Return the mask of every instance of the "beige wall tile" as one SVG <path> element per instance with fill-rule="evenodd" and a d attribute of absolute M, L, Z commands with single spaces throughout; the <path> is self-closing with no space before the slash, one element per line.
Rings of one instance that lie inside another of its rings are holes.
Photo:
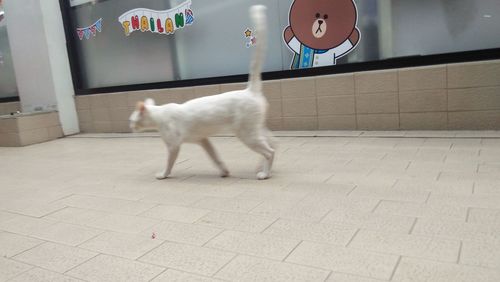
<path fill-rule="evenodd" d="M 229 84 L 222 84 L 220 85 L 220 89 L 221 93 L 223 93 L 238 90 L 243 90 L 247 87 L 247 83 L 233 83 Z"/>
<path fill-rule="evenodd" d="M 108 133 L 112 132 L 112 128 L 111 121 L 95 121 L 94 123 L 93 121 L 94 131 L 94 132 L 99 133 Z"/>
<path fill-rule="evenodd" d="M 399 129 L 399 114 L 365 114 L 363 115 L 357 115 L 357 123 L 358 121 L 357 129 L 362 130 L 395 130 Z"/>
<path fill-rule="evenodd" d="M 343 74 L 341 75 L 320 76 L 316 77 L 316 90 L 317 96 L 335 96 L 354 95 L 354 74 Z"/>
<path fill-rule="evenodd" d="M 89 96 L 85 96 L 81 95 L 79 96 L 75 96 L 75 102 L 77 110 L 79 110 L 90 109 L 90 105 Z"/>
<path fill-rule="evenodd" d="M 95 132 L 95 128 L 93 123 L 91 122 L 80 122 L 79 126 L 82 133 L 93 133 Z"/>
<path fill-rule="evenodd" d="M 21 111 L 21 106 L 20 102 L 12 102 L 8 103 L 4 103 L 4 109 L 9 115 L 12 112 Z"/>
<path fill-rule="evenodd" d="M 18 125 L 19 131 L 24 131 L 37 129 L 46 127 L 47 124 L 46 117 L 43 116 L 46 114 L 41 114 L 39 115 L 35 115 L 25 116 L 17 118 Z"/>
<path fill-rule="evenodd" d="M 321 130 L 355 130 L 356 128 L 356 116 L 354 115 L 333 115 L 331 116 L 322 116 L 318 117 L 318 129 Z"/>
<path fill-rule="evenodd" d="M 267 98 L 268 99 L 280 99 L 282 98 L 281 91 L 281 81 L 279 80 L 272 80 L 268 81 L 264 81 L 263 84 L 263 90 L 264 94 Z"/>
<path fill-rule="evenodd" d="M 47 128 L 41 128 L 37 129 L 22 131 L 19 134 L 22 146 L 44 142 L 49 140 L 49 136 Z"/>
<path fill-rule="evenodd" d="M 126 93 L 113 93 L 109 94 L 105 94 L 103 95 L 107 95 L 109 104 L 110 109 L 111 108 L 128 107 L 128 94 Z"/>
<path fill-rule="evenodd" d="M 194 87 L 194 96 L 189 98 L 192 99 L 207 96 L 209 96 L 219 94 L 221 93 L 220 86 L 221 85 L 208 85 L 204 86 L 200 86 Z"/>
<path fill-rule="evenodd" d="M 500 110 L 500 87 L 485 87 L 483 88 L 452 89 L 448 90 L 448 107 L 449 111 L 456 111 L 479 110 Z M 500 75 L 499 78 L 500 81 Z"/>
<path fill-rule="evenodd" d="M 111 124 L 111 129 L 113 133 L 130 133 L 131 131 L 129 124 L 127 121 L 112 121 Z"/>
<path fill-rule="evenodd" d="M 111 108 L 109 111 L 110 120 L 116 122 L 127 122 L 132 112 L 129 108 L 125 107 L 126 108 Z"/>
<path fill-rule="evenodd" d="M 268 103 L 269 103 L 268 114 L 267 113 L 268 118 L 279 118 L 283 116 L 282 104 L 282 100 L 280 99 L 276 100 L 269 100 Z"/>
<path fill-rule="evenodd" d="M 318 128 L 318 121 L 317 117 L 286 117 L 288 118 L 283 118 L 283 130 L 317 130 Z"/>
<path fill-rule="evenodd" d="M 447 93 L 446 89 L 438 89 L 436 90 L 405 91 L 399 93 L 399 104 L 400 112 L 420 112 L 443 111 L 447 111 Z"/>
<path fill-rule="evenodd" d="M 17 119 L 13 118 L 10 118 L 6 119 L 0 119 L 0 133 L 5 133 L 18 132 L 18 124 Z"/>
<path fill-rule="evenodd" d="M 96 109 L 92 108 L 91 111 L 92 120 L 95 122 L 103 122 L 107 121 L 107 122 L 111 121 L 110 112 L 111 111 L 107 108 L 98 108 Z"/>
<path fill-rule="evenodd" d="M 317 109 L 316 100 L 314 97 L 312 98 L 283 100 L 283 116 L 288 117 L 311 116 L 317 116 Z"/>
<path fill-rule="evenodd" d="M 454 64 L 448 65 L 448 87 L 451 88 L 474 87 L 487 86 L 493 86 L 500 85 L 500 61 L 496 61 L 478 62 L 459 64 Z"/>
<path fill-rule="evenodd" d="M 63 137 L 64 135 L 63 131 L 62 130 L 61 126 L 55 126 L 53 127 L 49 127 L 47 128 L 48 132 L 48 136 L 50 140 L 52 140 Z"/>
<path fill-rule="evenodd" d="M 273 119 L 268 119 L 267 118 L 266 123 L 269 129 L 274 131 L 283 130 L 283 119 L 281 118 L 275 118 Z"/>
<path fill-rule="evenodd" d="M 500 129 L 500 111 L 468 111 L 461 111 L 459 112 L 449 112 L 448 115 L 449 125 L 449 129 L 453 129 L 457 130 L 461 129 L 480 130 L 496 130 Z"/>
<path fill-rule="evenodd" d="M 354 94 L 350 96 L 346 96 L 324 97 L 317 97 L 318 109 L 318 116 L 335 115 L 344 115 L 355 114 L 355 99 Z"/>
<path fill-rule="evenodd" d="M 90 108 L 93 109 L 97 109 L 108 108 L 110 105 L 109 98 L 110 94 L 95 94 L 97 95 L 92 95 L 88 96 L 89 98 Z"/>
<path fill-rule="evenodd" d="M 398 97 L 397 93 L 381 93 L 377 94 L 356 95 L 356 112 L 359 114 L 368 114 L 391 113 L 398 113 Z"/>
<path fill-rule="evenodd" d="M 443 130 L 447 129 L 447 124 L 448 112 L 429 112 L 425 113 L 400 113 L 400 128 L 404 130 Z"/>
<path fill-rule="evenodd" d="M 183 103 L 195 97 L 195 92 L 194 87 L 184 87 L 182 88 L 172 88 L 171 90 L 173 94 L 172 94 L 175 100 L 174 101 L 178 99 L 178 102 L 175 103 Z"/>
<path fill-rule="evenodd" d="M 282 95 L 283 99 L 302 98 L 306 98 L 310 97 L 312 98 L 316 96 L 315 91 L 315 78 L 299 78 L 297 79 L 287 79 L 281 81 L 281 85 Z"/>
<path fill-rule="evenodd" d="M 91 111 L 88 109 L 82 109 L 77 111 L 78 118 L 80 123 L 87 123 L 92 122 L 92 118 Z"/>
<path fill-rule="evenodd" d="M 21 143 L 18 133 L 0 133 L 0 147 L 17 147 L 22 146 Z"/>
<path fill-rule="evenodd" d="M 356 93 L 361 94 L 367 93 L 390 92 L 398 92 L 398 78 L 397 71 L 391 71 L 379 71 L 356 73 L 355 76 L 355 85 Z"/>
<path fill-rule="evenodd" d="M 399 84 L 399 90 L 402 91 L 420 90 L 429 89 L 442 89 L 446 88 L 446 84 L 447 78 L 446 79 L 447 70 L 445 65 L 440 66 L 424 67 L 415 68 L 401 69 L 398 74 Z"/>

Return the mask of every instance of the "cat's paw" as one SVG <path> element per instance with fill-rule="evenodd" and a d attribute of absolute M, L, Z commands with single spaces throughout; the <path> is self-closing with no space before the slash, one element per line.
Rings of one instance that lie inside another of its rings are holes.
<path fill-rule="evenodd" d="M 155 177 L 157 178 L 155 179 L 161 180 L 165 179 L 169 176 L 167 175 L 163 172 L 158 172 L 160 173 L 156 173 Z"/>
<path fill-rule="evenodd" d="M 220 173 L 220 176 L 223 178 L 229 177 L 230 174 L 228 170 L 226 168 L 224 171 L 223 169 Z"/>
<path fill-rule="evenodd" d="M 257 179 L 260 180 L 264 180 L 269 178 L 269 174 L 268 174 L 264 172 L 258 172 L 257 175 Z"/>

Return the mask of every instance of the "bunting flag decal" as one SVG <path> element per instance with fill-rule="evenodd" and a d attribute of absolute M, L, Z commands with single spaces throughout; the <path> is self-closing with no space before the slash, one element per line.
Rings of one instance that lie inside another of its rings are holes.
<path fill-rule="evenodd" d="M 183 28 L 194 23 L 194 15 L 191 9 L 192 0 L 188 0 L 171 9 L 160 11 L 142 8 L 137 8 L 123 13 L 118 19 L 123 28 L 125 35 L 128 36 L 135 31 L 148 32 L 167 35 L 174 34 L 176 30 Z"/>
<path fill-rule="evenodd" d="M 87 40 L 90 39 L 90 35 L 96 36 L 97 32 L 101 32 L 102 30 L 102 17 L 93 24 L 87 27 L 83 28 L 76 28 L 77 34 L 80 40 L 84 40 L 83 39 L 84 36 Z"/>

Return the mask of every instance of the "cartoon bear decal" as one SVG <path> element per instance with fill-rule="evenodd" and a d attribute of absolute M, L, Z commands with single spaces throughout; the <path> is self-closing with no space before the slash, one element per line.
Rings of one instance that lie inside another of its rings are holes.
<path fill-rule="evenodd" d="M 294 58 L 290 69 L 297 69 L 335 65 L 337 59 L 347 54 L 355 48 L 360 39 L 360 32 L 356 26 L 357 22 L 357 8 L 353 0 L 295 0 L 291 6 L 289 14 L 289 25 L 284 31 L 284 40 L 290 50 L 294 52 Z"/>

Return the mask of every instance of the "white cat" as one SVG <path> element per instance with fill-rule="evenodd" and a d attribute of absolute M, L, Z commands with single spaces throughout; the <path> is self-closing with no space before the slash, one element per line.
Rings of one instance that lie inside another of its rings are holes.
<path fill-rule="evenodd" d="M 157 174 L 155 178 L 162 179 L 166 178 L 170 175 L 182 143 L 197 143 L 203 147 L 219 169 L 221 177 L 227 177 L 229 172 L 225 164 L 221 161 L 208 138 L 213 135 L 228 130 L 232 132 L 245 144 L 251 149 L 265 157 L 261 170 L 257 174 L 257 178 L 261 180 L 269 178 L 275 152 L 271 140 L 271 134 L 265 125 L 265 121 L 268 105 L 267 101 L 262 92 L 261 72 L 266 46 L 267 26 L 266 7 L 261 5 L 251 6 L 250 15 L 255 25 L 258 38 L 256 49 L 251 65 L 248 87 L 244 90 L 234 91 L 212 96 L 203 97 L 189 101 L 183 104 L 168 104 L 161 106 L 156 106 L 153 100 L 147 98 L 145 102 L 139 102 L 136 109 L 130 117 L 130 128 L 135 131 L 158 130 L 169 151 L 165 170 Z"/>

